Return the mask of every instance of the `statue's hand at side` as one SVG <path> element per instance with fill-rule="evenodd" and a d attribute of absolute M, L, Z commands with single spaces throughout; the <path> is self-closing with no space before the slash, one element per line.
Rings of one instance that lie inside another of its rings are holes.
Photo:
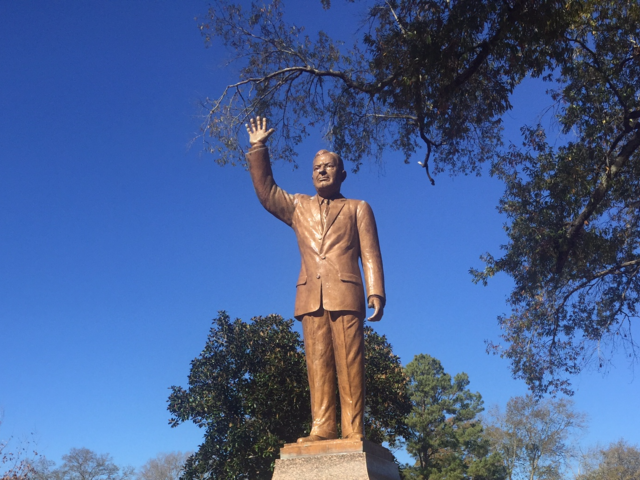
<path fill-rule="evenodd" d="M 249 135 L 249 139 L 251 146 L 258 144 L 264 144 L 271 134 L 275 132 L 274 128 L 267 130 L 267 118 L 258 116 L 254 118 L 251 118 L 248 124 L 245 124 L 247 131 Z"/>
<path fill-rule="evenodd" d="M 383 302 L 382 298 L 377 295 L 371 295 L 368 300 L 368 304 L 369 308 L 374 308 L 374 313 L 367 320 L 371 322 L 376 322 L 381 320 L 384 311 Z"/>

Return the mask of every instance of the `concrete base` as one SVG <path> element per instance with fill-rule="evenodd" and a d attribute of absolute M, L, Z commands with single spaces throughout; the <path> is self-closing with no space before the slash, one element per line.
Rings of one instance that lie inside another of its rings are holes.
<path fill-rule="evenodd" d="M 286 444 L 280 451 L 280 459 L 276 460 L 273 480 L 400 480 L 398 469 L 392 454 L 386 449 L 381 446 L 366 440 L 362 441 L 352 440 L 328 440 L 317 442 Z"/>

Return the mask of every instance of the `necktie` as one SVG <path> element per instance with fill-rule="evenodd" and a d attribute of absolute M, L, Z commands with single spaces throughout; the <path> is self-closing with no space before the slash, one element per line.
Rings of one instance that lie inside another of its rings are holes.
<path fill-rule="evenodd" d="M 323 199 L 322 203 L 321 204 L 322 209 L 321 210 L 321 223 L 322 221 L 323 232 L 325 231 L 326 227 L 326 222 L 329 210 L 330 199 Z"/>

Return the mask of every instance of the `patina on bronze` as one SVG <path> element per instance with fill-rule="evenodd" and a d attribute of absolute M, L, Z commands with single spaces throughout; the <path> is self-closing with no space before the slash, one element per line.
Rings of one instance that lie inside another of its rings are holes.
<path fill-rule="evenodd" d="M 365 296 L 359 262 L 362 263 L 369 307 L 375 309 L 369 321 L 378 321 L 382 318 L 385 301 L 383 269 L 375 220 L 370 206 L 363 201 L 344 198 L 340 193 L 341 185 L 347 175 L 340 157 L 332 152 L 321 150 L 314 157 L 312 179 L 318 195 L 290 194 L 278 187 L 273 178 L 266 141 L 275 130 L 267 128 L 266 118 L 255 117 L 246 125 L 251 146 L 246 156 L 255 190 L 262 205 L 273 215 L 293 228 L 297 238 L 301 257 L 301 270 L 296 286 L 295 317 L 302 322 L 311 397 L 312 428 L 309 436 L 298 439 L 299 443 L 333 439 L 337 439 L 335 380 L 337 374 L 341 406 L 341 426 L 343 438 L 362 440 L 364 436 L 364 346 L 363 323 L 365 316 Z"/>

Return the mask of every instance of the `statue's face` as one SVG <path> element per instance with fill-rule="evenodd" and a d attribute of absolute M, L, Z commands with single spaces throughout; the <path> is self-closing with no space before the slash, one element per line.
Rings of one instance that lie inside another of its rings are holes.
<path fill-rule="evenodd" d="M 330 154 L 315 156 L 313 163 L 313 168 L 312 179 L 317 192 L 324 197 L 329 197 L 340 192 L 341 184 L 346 177 L 346 172 L 340 166 L 339 162 Z"/>

